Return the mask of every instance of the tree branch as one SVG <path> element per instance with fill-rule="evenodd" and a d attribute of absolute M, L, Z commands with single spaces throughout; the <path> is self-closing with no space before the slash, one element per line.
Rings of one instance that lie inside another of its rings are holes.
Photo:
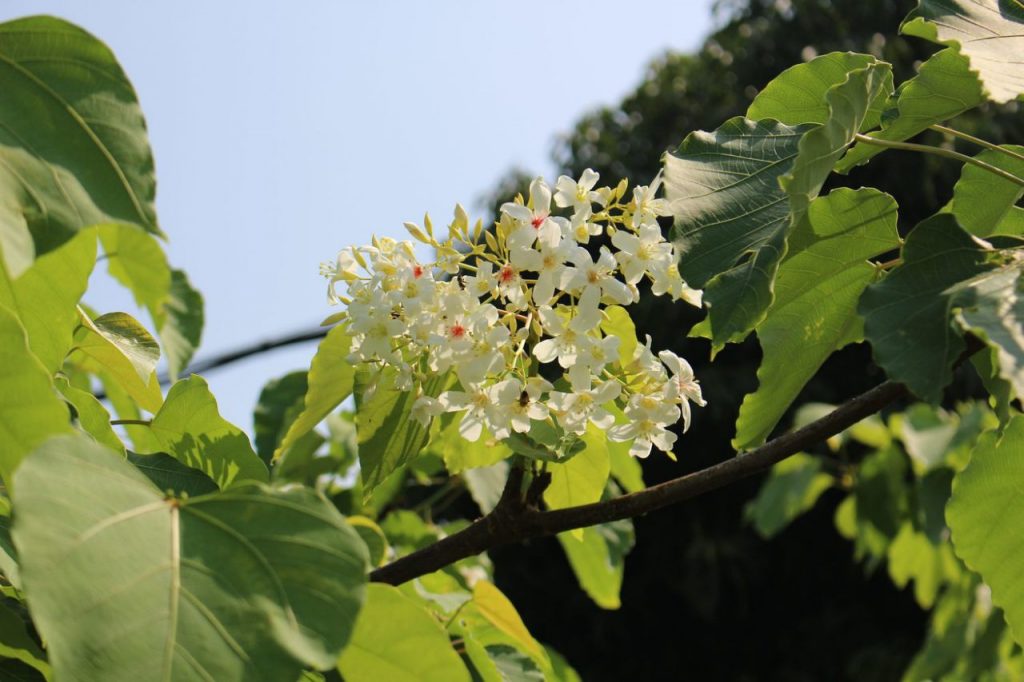
<path fill-rule="evenodd" d="M 637 516 L 692 498 L 767 469 L 778 462 L 842 431 L 909 393 L 902 384 L 888 381 L 840 405 L 827 415 L 797 430 L 785 434 L 749 452 L 704 469 L 631 494 L 591 504 L 541 512 L 521 498 L 522 469 L 513 469 L 500 502 L 493 511 L 459 532 L 371 572 L 369 580 L 396 585 L 437 570 L 457 561 L 499 546 L 532 538 L 543 537 L 570 530 Z"/>

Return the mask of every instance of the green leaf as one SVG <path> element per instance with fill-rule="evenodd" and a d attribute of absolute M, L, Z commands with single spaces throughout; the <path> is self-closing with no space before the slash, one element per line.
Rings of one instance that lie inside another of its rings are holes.
<path fill-rule="evenodd" d="M 549 509 L 560 509 L 600 501 L 610 474 L 610 462 L 606 434 L 589 422 L 583 438 L 586 447 L 575 457 L 564 463 L 550 464 L 551 482 L 542 495 Z M 568 532 L 576 539 L 583 536 L 583 529 L 576 529 Z"/>
<path fill-rule="evenodd" d="M 17 555 L 10 533 L 10 509 L 8 508 L 5 515 L 0 516 L 0 572 L 15 589 L 21 590 L 20 572 L 18 564 Z M 5 498 L 4 503 L 9 505 L 9 500 Z"/>
<path fill-rule="evenodd" d="M 142 679 L 269 680 L 295 679 L 302 667 L 330 668 L 349 637 L 364 595 L 367 561 L 364 544 L 329 502 L 305 488 L 276 489 L 255 486 L 184 500 L 167 499 L 144 475 L 110 450 L 81 437 L 51 439 L 28 458 L 16 476 L 14 540 L 20 555 L 23 585 L 30 596 L 32 617 L 47 645 L 57 680 L 138 680 Z"/>
<path fill-rule="evenodd" d="M 144 454 L 128 453 L 127 459 L 161 491 L 165 492 L 170 491 L 177 497 L 195 497 L 220 490 L 217 485 L 209 476 L 197 469 L 187 466 L 171 456 L 164 453 Z"/>
<path fill-rule="evenodd" d="M 349 524 L 357 533 L 366 545 L 369 555 L 370 565 L 374 567 L 384 565 L 388 546 L 387 540 L 381 528 L 369 518 L 362 516 L 349 516 L 347 520 Z"/>
<path fill-rule="evenodd" d="M 978 74 L 990 98 L 999 103 L 1009 102 L 1024 93 L 1024 78 L 1019 57 L 1024 51 L 1024 8 L 1015 0 L 919 0 L 918 5 L 906 18 L 900 28 L 901 33 L 921 37 L 940 44 L 958 46 L 963 54 L 970 59 L 971 69 Z"/>
<path fill-rule="evenodd" d="M 821 459 L 807 454 L 798 453 L 774 465 L 762 485 L 757 497 L 746 506 L 745 515 L 760 536 L 766 540 L 775 536 L 798 517 L 813 508 L 820 496 L 833 485 L 832 476 L 822 472 Z"/>
<path fill-rule="evenodd" d="M 135 301 L 141 306 L 151 310 L 157 307 L 165 300 L 171 285 L 170 267 L 163 249 L 158 240 L 149 233 L 135 225 L 123 224 L 106 224 L 99 226 L 99 234 L 107 260 L 109 274 L 132 292 Z"/>
<path fill-rule="evenodd" d="M 897 206 L 890 196 L 873 189 L 838 189 L 811 203 L 807 216 L 790 237 L 790 250 L 779 269 L 775 286 L 775 298 L 757 332 L 764 357 L 758 371 L 759 388 L 743 400 L 732 445 L 739 451 L 763 443 L 804 386 L 833 352 L 862 337 L 862 324 L 856 313 L 857 302 L 866 286 L 876 278 L 877 269 L 866 260 L 898 247 Z"/>
<path fill-rule="evenodd" d="M 190 361 L 199 345 L 204 321 L 204 303 L 202 295 L 193 288 L 184 271 L 173 269 L 171 273 L 171 282 L 167 297 L 159 306 L 150 310 L 165 350 L 169 375 L 173 378 L 178 377 Z"/>
<path fill-rule="evenodd" d="M 269 465 L 275 450 L 286 432 L 286 428 L 290 423 L 285 420 L 286 415 L 297 403 L 301 411 L 308 387 L 306 371 L 295 371 L 267 382 L 261 392 L 254 410 L 254 442 L 257 452 L 262 460 Z"/>
<path fill-rule="evenodd" d="M 410 416 L 412 406 L 416 399 L 415 392 L 394 388 L 394 371 L 385 368 L 372 395 L 368 400 L 364 398 L 362 389 L 357 391 L 356 425 L 358 434 L 358 447 L 362 476 L 364 497 L 366 497 L 391 474 L 417 455 L 426 445 L 429 429 Z M 423 394 L 435 398 L 449 381 L 449 375 L 432 376 L 423 385 Z"/>
<path fill-rule="evenodd" d="M 546 678 L 538 665 L 525 653 L 513 647 L 505 645 L 492 645 L 484 648 L 487 655 L 490 659 L 502 682 L 544 682 Z"/>
<path fill-rule="evenodd" d="M 68 409 L 55 391 L 49 372 L 29 349 L 25 332 L 14 313 L 0 304 L 0 445 L 0 472 L 6 485 L 11 486 L 11 476 L 23 458 L 51 435 L 71 432 Z"/>
<path fill-rule="evenodd" d="M 859 303 L 858 312 L 864 319 L 864 332 L 872 347 L 875 360 L 892 380 L 901 382 L 922 399 L 935 403 L 940 400 L 942 389 L 950 382 L 952 365 L 965 347 L 962 339 L 952 326 L 950 316 L 953 295 L 947 289 L 988 269 L 986 247 L 961 229 L 952 215 L 938 214 L 920 223 L 910 234 L 902 250 L 903 264 L 879 282 L 867 287 Z"/>
<path fill-rule="evenodd" d="M 987 343 L 994 350 L 999 376 L 1009 382 L 1017 398 L 1024 397 L 1024 341 L 1021 337 L 1021 330 L 1024 323 L 1024 301 L 1021 297 L 1023 286 L 1021 265 L 1015 264 L 982 275 L 972 280 L 960 284 L 952 289 L 952 305 L 960 307 L 955 316 L 958 325 L 966 332 L 970 332 Z"/>
<path fill-rule="evenodd" d="M 366 603 L 357 620 L 351 640 L 342 653 L 337 666 L 345 680 L 352 682 L 378 682 L 384 680 L 391 682 L 469 682 L 470 676 L 463 663 L 452 647 L 444 628 L 428 611 L 390 585 L 369 584 Z"/>
<path fill-rule="evenodd" d="M 347 357 L 351 340 L 343 324 L 332 329 L 319 345 L 310 367 L 308 379 L 308 386 L 304 400 L 304 409 L 291 424 L 274 453 L 273 458 L 277 459 L 303 435 L 310 431 L 344 400 L 352 394 L 355 374 L 353 366 L 348 362 Z"/>
<path fill-rule="evenodd" d="M 830 117 L 830 108 L 826 100 L 826 94 L 832 87 L 845 82 L 850 71 L 864 68 L 877 62 L 874 56 L 849 52 L 833 52 L 816 57 L 810 61 L 790 67 L 777 76 L 757 94 L 746 113 L 747 118 L 755 120 L 772 118 L 788 125 L 807 123 L 824 124 Z M 861 128 L 868 129 L 879 125 L 886 93 L 880 92 L 872 102 Z"/>
<path fill-rule="evenodd" d="M 779 178 L 779 183 L 789 197 L 792 227 L 799 224 L 813 199 L 817 196 L 824 182 L 832 172 L 835 165 L 869 117 L 870 108 L 880 96 L 889 94 L 892 89 L 892 71 L 889 63 L 875 62 L 865 67 L 848 72 L 846 79 L 828 90 L 825 97 L 829 112 L 827 120 L 821 125 L 809 131 L 799 141 L 799 152 L 789 172 Z"/>
<path fill-rule="evenodd" d="M 981 104 L 983 100 L 981 85 L 976 75 L 970 71 L 967 59 L 953 47 L 936 53 L 923 63 L 917 75 L 901 84 L 897 91 L 895 100 L 883 118 L 883 130 L 868 133 L 871 137 L 891 141 L 904 141 L 925 130 L 930 126 L 945 121 Z M 844 173 L 884 151 L 885 147 L 857 142 L 837 164 L 836 172 Z"/>
<path fill-rule="evenodd" d="M 1016 231 L 1024 226 L 1016 221 L 1015 205 L 1024 195 L 1024 188 L 974 165 L 964 164 L 960 178 L 954 188 L 953 198 L 949 208 L 963 228 L 980 237 L 987 237 L 994 234 L 1021 234 Z M 1024 178 L 1024 161 L 993 150 L 984 150 L 974 158 Z M 1004 148 L 1024 155 L 1024 146 L 1005 144 Z"/>
<path fill-rule="evenodd" d="M 474 442 L 467 441 L 459 432 L 460 419 L 455 414 L 449 419 L 444 419 L 445 415 L 440 419 L 436 420 L 434 424 L 438 433 L 432 434 L 423 454 L 432 454 L 442 458 L 449 473 L 453 476 L 472 469 L 492 466 L 511 456 L 513 452 L 505 442 L 496 440 L 487 429 L 483 429 L 480 438 Z"/>
<path fill-rule="evenodd" d="M 631 443 L 627 442 L 617 442 L 607 441 L 610 465 L 610 473 L 627 492 L 631 493 L 643 490 L 647 487 L 643 479 L 643 472 L 642 467 L 638 459 L 629 455 Z"/>
<path fill-rule="evenodd" d="M 632 522 L 628 519 L 584 528 L 580 539 L 569 533 L 560 533 L 558 538 L 581 587 L 599 607 L 606 609 L 617 609 L 621 606 L 620 593 L 623 578 L 625 557 L 632 548 L 635 540 Z"/>
<path fill-rule="evenodd" d="M 124 313 L 108 313 L 93 320 L 80 310 L 80 325 L 74 336 L 75 349 L 95 363 L 97 371 L 104 368 L 141 407 L 151 412 L 157 412 L 164 399 L 154 370 L 159 358 L 159 346 L 145 328 L 132 317 Z"/>
<path fill-rule="evenodd" d="M 992 588 L 992 602 L 1004 609 L 1008 622 L 1018 642 L 1024 640 L 1024 575 L 1020 570 L 1024 557 L 1024 546 L 1020 542 L 1019 528 L 1024 521 L 1024 493 L 1020 484 L 1024 479 L 1024 417 L 1017 416 L 1010 421 L 1000 439 L 992 432 L 984 433 L 972 453 L 968 466 L 955 476 L 952 495 L 946 513 L 956 554 Z"/>
<path fill-rule="evenodd" d="M 737 116 L 711 133 L 700 131 L 688 135 L 677 150 L 664 156 L 666 194 L 674 208 L 675 220 L 672 235 L 680 255 L 679 272 L 691 287 L 703 289 L 714 348 L 720 348 L 727 342 L 741 340 L 760 319 L 770 305 L 774 275 L 785 248 L 785 239 L 789 229 L 789 205 L 778 180 L 792 168 L 802 136 L 816 126 L 804 125 L 793 127 L 771 120 L 754 122 Z"/>
<path fill-rule="evenodd" d="M 623 366 L 629 364 L 638 345 L 636 330 L 631 316 L 623 307 L 612 305 L 604 308 L 600 327 L 606 336 L 613 336 L 619 339 L 618 351 L 620 362 Z"/>
<path fill-rule="evenodd" d="M 58 389 L 76 413 L 79 428 L 97 441 L 123 454 L 125 450 L 124 445 L 111 426 L 109 413 L 100 401 L 91 393 L 74 387 L 64 378 L 58 376 L 56 383 Z"/>
<path fill-rule="evenodd" d="M 150 429 L 161 445 L 160 449 L 187 466 L 197 469 L 211 478 L 222 489 L 248 481 L 268 481 L 268 470 L 253 450 L 248 438 L 240 429 L 221 417 L 215 399 L 203 377 L 194 376 L 173 384 L 164 403 L 151 422 Z"/>
<path fill-rule="evenodd" d="M 960 574 L 960 569 L 948 543 L 933 544 L 926 535 L 914 529 L 912 524 L 908 522 L 904 524 L 888 549 L 888 568 L 890 576 L 897 587 L 902 588 L 913 580 L 915 599 L 923 609 L 931 609 L 940 590 L 948 580 L 954 579 Z"/>
<path fill-rule="evenodd" d="M 81 233 L 58 248 L 40 257 L 16 279 L 8 281 L 0 262 L 0 303 L 17 314 L 27 333 L 30 347 L 51 374 L 59 369 L 72 345 L 73 334 L 79 321 L 77 306 L 85 290 L 96 259 L 96 234 L 90 230 Z"/>
<path fill-rule="evenodd" d="M 473 598 L 460 613 L 475 638 L 484 646 L 507 644 L 526 652 L 546 673 L 550 668 L 550 662 L 543 647 L 537 642 L 529 632 L 515 608 L 505 595 L 488 580 L 478 580 L 473 588 Z"/>
<path fill-rule="evenodd" d="M 45 655 L 26 630 L 26 624 L 18 614 L 0 602 L 0 658 L 18 660 L 40 672 L 46 680 L 51 680 L 51 670 Z"/>
<path fill-rule="evenodd" d="M 882 559 L 899 530 L 906 511 L 906 487 L 904 480 L 907 473 L 907 460 L 897 447 L 892 447 L 877 451 L 865 458 L 858 470 L 853 497 L 857 540 L 856 553 L 858 557 L 867 557 L 872 564 Z"/>
<path fill-rule="evenodd" d="M 38 254 L 46 253 L 71 238 L 80 229 L 101 223 L 120 222 L 135 224 L 159 235 L 154 207 L 155 189 L 154 167 L 143 117 L 134 90 L 111 51 L 89 33 L 59 18 L 36 16 L 0 24 L 0 90 L 6 95 L 0 103 L 0 119 L 5 122 L 0 137 L 0 245 L 9 275 L 17 278 Z"/>

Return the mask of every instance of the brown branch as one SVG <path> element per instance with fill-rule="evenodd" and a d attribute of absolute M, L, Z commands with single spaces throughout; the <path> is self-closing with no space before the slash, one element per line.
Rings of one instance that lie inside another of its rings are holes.
<path fill-rule="evenodd" d="M 397 585 L 447 566 L 454 562 L 499 546 L 532 538 L 550 536 L 564 531 L 637 516 L 692 498 L 767 469 L 778 462 L 842 431 L 909 393 L 902 384 L 888 381 L 846 402 L 827 415 L 797 430 L 785 434 L 751 451 L 707 468 L 631 494 L 591 504 L 542 512 L 522 498 L 523 470 L 514 467 L 500 501 L 493 511 L 461 531 L 371 572 L 369 580 Z"/>

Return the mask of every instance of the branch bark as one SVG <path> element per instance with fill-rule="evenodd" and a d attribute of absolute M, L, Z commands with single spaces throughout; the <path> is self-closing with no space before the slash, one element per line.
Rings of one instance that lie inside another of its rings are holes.
<path fill-rule="evenodd" d="M 827 415 L 797 430 L 785 434 L 753 450 L 707 468 L 634 493 L 601 502 L 556 510 L 542 511 L 522 497 L 522 469 L 513 469 L 500 501 L 493 511 L 461 531 L 371 572 L 369 580 L 397 585 L 437 570 L 459 560 L 499 546 L 534 538 L 549 536 L 569 530 L 638 516 L 698 496 L 764 470 L 778 462 L 842 431 L 909 393 L 902 384 L 888 381 L 846 402 Z"/>

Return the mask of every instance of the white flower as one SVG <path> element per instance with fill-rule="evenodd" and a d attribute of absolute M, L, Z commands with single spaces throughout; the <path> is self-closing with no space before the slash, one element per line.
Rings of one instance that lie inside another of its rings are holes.
<path fill-rule="evenodd" d="M 655 223 L 640 225 L 638 236 L 620 229 L 612 237 L 612 243 L 618 250 L 616 257 L 621 267 L 623 275 L 628 283 L 634 284 L 640 280 L 648 270 L 655 268 L 665 268 L 674 266 L 672 255 L 673 248 L 662 236 L 660 227 Z"/>
<path fill-rule="evenodd" d="M 671 400 L 677 400 L 681 402 L 682 417 L 684 425 L 684 433 L 688 430 L 691 417 L 690 401 L 702 407 L 706 405 L 699 383 L 695 378 L 692 368 L 686 360 L 667 350 L 660 351 L 658 356 L 670 371 L 672 375 L 668 383 L 667 398 Z"/>
<path fill-rule="evenodd" d="M 585 248 L 577 247 L 570 258 L 575 267 L 567 267 L 563 272 L 560 289 L 579 294 L 583 299 L 591 289 L 600 298 L 607 298 L 616 303 L 626 305 L 633 301 L 633 294 L 625 284 L 614 277 L 616 266 L 615 258 L 607 248 L 602 246 L 597 261 L 593 261 Z"/>
<path fill-rule="evenodd" d="M 533 302 L 539 306 L 548 304 L 554 296 L 556 285 L 559 281 L 565 268 L 565 261 L 572 251 L 571 241 L 563 241 L 554 246 L 540 244 L 540 250 L 522 248 L 511 251 L 510 258 L 512 265 L 521 270 L 533 271 L 538 274 L 537 280 L 533 287 Z"/>
<path fill-rule="evenodd" d="M 637 228 L 646 223 L 656 222 L 657 216 L 671 215 L 671 211 L 667 200 L 662 198 L 655 198 L 662 182 L 661 172 L 659 172 L 650 186 L 639 186 L 634 189 L 634 211 L 631 222 L 632 228 Z"/>
<path fill-rule="evenodd" d="M 585 433 L 588 421 L 593 422 L 599 429 L 608 430 L 614 423 L 614 416 L 601 406 L 614 400 L 620 395 L 621 386 L 615 381 L 607 381 L 593 387 L 582 390 L 575 390 L 571 393 L 551 392 L 548 402 L 550 409 L 556 413 L 559 422 L 565 430 L 580 435 Z"/>
<path fill-rule="evenodd" d="M 596 192 L 592 191 L 599 178 L 598 173 L 589 168 L 584 170 L 578 182 L 565 175 L 559 177 L 556 183 L 556 189 L 554 200 L 557 206 L 565 208 L 570 206 L 574 207 L 574 214 L 584 213 L 589 215 L 592 203 L 600 200 L 600 195 Z"/>
<path fill-rule="evenodd" d="M 551 191 L 541 178 L 536 178 L 530 185 L 530 202 L 533 210 L 521 204 L 509 202 L 502 205 L 501 211 L 514 219 L 517 224 L 508 238 L 510 249 L 529 247 L 536 241 L 555 247 L 562 238 L 563 222 L 568 230 L 567 221 L 563 218 L 553 218 L 550 214 Z"/>

